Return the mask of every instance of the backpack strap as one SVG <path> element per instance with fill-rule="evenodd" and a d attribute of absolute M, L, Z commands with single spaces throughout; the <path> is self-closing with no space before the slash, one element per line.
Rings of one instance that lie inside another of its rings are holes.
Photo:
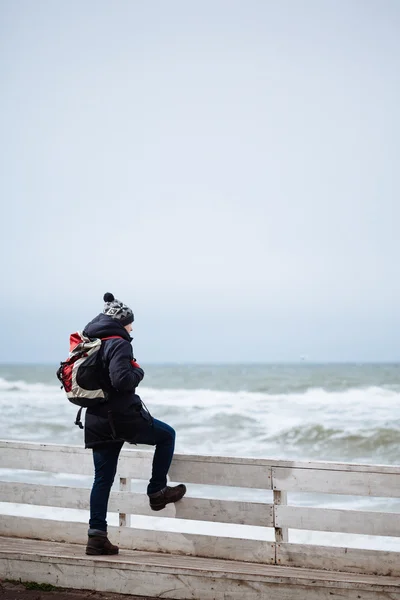
<path fill-rule="evenodd" d="M 113 415 L 111 410 L 109 410 L 108 413 L 108 419 L 112 434 L 112 438 L 115 439 L 117 439 L 117 435 L 113 418 Z"/>
<path fill-rule="evenodd" d="M 83 429 L 83 425 L 81 419 L 81 415 L 83 408 L 82 406 L 78 411 L 76 416 L 75 425 L 79 426 L 80 429 Z"/>
<path fill-rule="evenodd" d="M 102 342 L 113 339 L 124 339 L 123 337 L 118 335 L 113 335 L 115 336 L 109 336 L 101 338 L 100 337 L 101 341 Z M 102 345 L 103 347 L 103 344 Z"/>
<path fill-rule="evenodd" d="M 81 420 L 81 416 L 83 408 L 82 406 L 78 411 L 76 416 L 75 423 L 80 429 L 83 429 L 83 425 Z M 112 432 L 114 439 L 116 438 L 116 434 L 111 411 L 109 411 L 108 418 L 112 431 Z M 124 339 L 120 336 L 109 336 L 107 337 L 101 338 L 102 342 L 110 339 Z"/>

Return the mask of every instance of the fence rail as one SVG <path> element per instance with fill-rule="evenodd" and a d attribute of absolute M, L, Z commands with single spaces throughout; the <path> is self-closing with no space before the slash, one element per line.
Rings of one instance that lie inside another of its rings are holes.
<path fill-rule="evenodd" d="M 362 465 L 346 463 L 285 461 L 251 458 L 175 455 L 170 471 L 170 479 L 187 483 L 237 487 L 271 491 L 270 498 L 265 497 L 265 502 L 243 502 L 236 500 L 189 497 L 155 515 L 149 508 L 146 495 L 130 491 L 132 479 L 148 479 L 151 469 L 152 451 L 122 450 L 117 475 L 121 489 L 110 494 L 109 511 L 119 513 L 119 527 L 112 527 L 113 538 L 123 547 L 129 548 L 254 562 L 387 575 L 400 575 L 400 552 L 354 549 L 289 543 L 289 529 L 400 537 L 400 513 L 293 506 L 287 503 L 287 492 L 305 493 L 309 492 L 390 498 L 400 498 L 400 467 L 384 465 Z M 6 441 L 0 441 L 0 468 L 15 469 L 84 475 L 93 475 L 92 455 L 81 447 Z M 15 482 L 0 482 L 0 502 L 79 509 L 89 509 L 89 491 L 84 488 Z M 201 522 L 225 523 L 266 527 L 275 532 L 275 541 L 209 535 L 163 531 L 130 527 L 132 515 L 158 516 L 161 521 L 174 518 Z M 0 535 L 79 543 L 84 539 L 86 526 L 81 523 L 0 514 Z"/>

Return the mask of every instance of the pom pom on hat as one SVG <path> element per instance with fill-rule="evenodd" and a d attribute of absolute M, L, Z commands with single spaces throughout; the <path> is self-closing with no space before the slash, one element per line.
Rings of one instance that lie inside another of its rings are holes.
<path fill-rule="evenodd" d="M 114 300 L 115 299 L 113 294 L 111 293 L 105 293 L 103 297 L 104 302 L 113 302 Z"/>

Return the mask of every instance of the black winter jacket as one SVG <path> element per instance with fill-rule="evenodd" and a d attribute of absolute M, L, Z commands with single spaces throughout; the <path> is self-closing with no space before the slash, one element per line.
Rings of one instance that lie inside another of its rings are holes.
<path fill-rule="evenodd" d="M 144 375 L 143 369 L 131 365 L 134 359 L 131 343 L 132 339 L 122 324 L 117 320 L 103 314 L 99 314 L 85 327 L 83 334 L 92 338 L 114 338 L 104 340 L 100 351 L 104 369 L 104 384 L 103 388 L 107 393 L 107 401 L 86 410 L 85 423 L 85 447 L 93 447 L 122 440 L 134 443 L 137 438 L 146 434 L 146 438 L 152 437 L 152 419 L 143 406 L 140 398 L 136 393 L 136 389 Z"/>

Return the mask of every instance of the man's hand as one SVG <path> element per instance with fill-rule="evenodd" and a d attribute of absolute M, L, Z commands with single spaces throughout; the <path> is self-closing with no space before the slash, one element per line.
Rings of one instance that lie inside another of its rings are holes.
<path fill-rule="evenodd" d="M 136 361 L 135 359 L 132 359 L 131 362 L 132 367 L 135 369 L 135 375 L 138 379 L 138 383 L 140 383 L 142 380 L 144 376 L 144 371 Z"/>

